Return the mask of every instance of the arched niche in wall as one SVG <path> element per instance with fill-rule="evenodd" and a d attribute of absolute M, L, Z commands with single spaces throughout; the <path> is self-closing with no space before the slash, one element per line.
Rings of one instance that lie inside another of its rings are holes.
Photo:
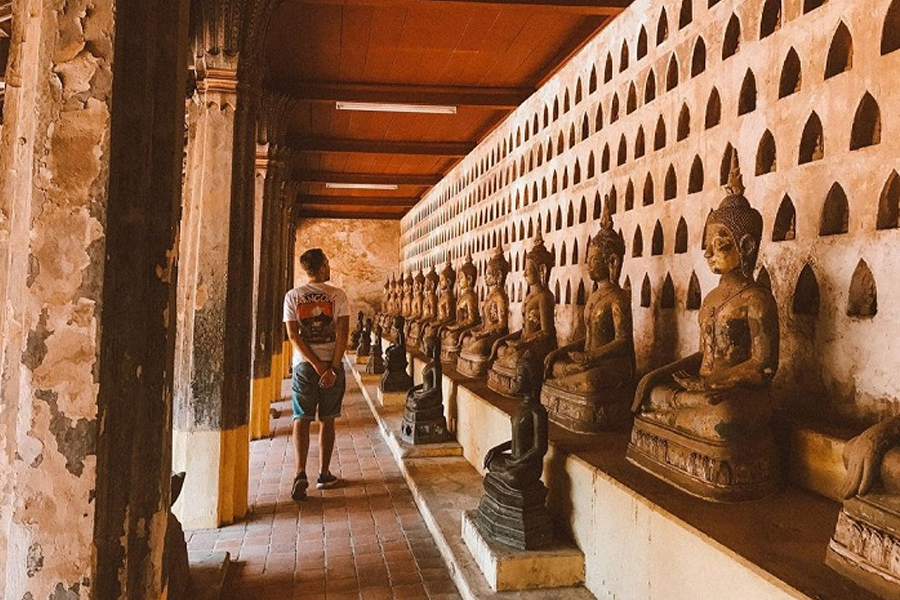
<path fill-rule="evenodd" d="M 586 177 L 589 179 L 596 177 L 596 164 L 595 155 L 592 149 L 589 155 L 587 167 Z"/>
<path fill-rule="evenodd" d="M 673 90 L 679 84 L 679 67 L 676 53 L 672 53 L 667 69 L 666 82 L 666 90 L 669 91 Z"/>
<path fill-rule="evenodd" d="M 740 22 L 737 16 L 733 13 L 726 27 L 723 43 L 722 52 L 722 59 L 725 60 L 736 54 L 739 49 L 740 43 Z"/>
<path fill-rule="evenodd" d="M 601 173 L 605 173 L 609 170 L 610 166 L 610 149 L 608 144 L 605 144 L 602 152 L 601 159 Z"/>
<path fill-rule="evenodd" d="M 777 211 L 773 227 L 772 240 L 776 242 L 796 239 L 796 211 L 793 202 L 789 196 L 785 195 L 782 200 Z"/>
<path fill-rule="evenodd" d="M 635 192 L 633 182 L 629 178 L 626 188 L 624 204 L 624 210 L 627 211 L 631 210 L 634 206 L 634 202 Z"/>
<path fill-rule="evenodd" d="M 624 281 L 622 285 L 623 290 L 626 292 L 629 299 L 632 297 L 632 287 L 631 283 L 630 276 L 626 276 Z M 592 289 L 596 292 L 597 286 L 596 281 Z"/>
<path fill-rule="evenodd" d="M 756 167 L 755 174 L 759 176 L 777 171 L 777 151 L 774 137 L 770 131 L 766 129 L 761 138 L 758 147 L 756 158 Z"/>
<path fill-rule="evenodd" d="M 596 65 L 592 65 L 591 71 L 589 76 L 588 85 L 588 93 L 591 94 L 597 90 L 598 84 L 597 76 Z"/>
<path fill-rule="evenodd" d="M 802 83 L 802 69 L 800 60 L 798 55 L 794 48 L 790 48 L 783 63 L 780 77 L 779 90 L 779 98 L 784 98 L 801 90 Z"/>
<path fill-rule="evenodd" d="M 557 264 L 560 266 L 566 266 L 568 257 L 567 253 L 567 249 L 565 241 L 563 241 L 561 247 L 560 254 L 557 260 Z"/>
<path fill-rule="evenodd" d="M 720 168 L 720 178 L 719 182 L 721 186 L 727 185 L 731 167 L 731 163 L 733 156 L 739 165 L 740 164 L 739 160 L 732 145 L 728 143 L 723 153 Z"/>
<path fill-rule="evenodd" d="M 809 12 L 824 5 L 827 0 L 803 0 L 803 12 L 804 14 Z"/>
<path fill-rule="evenodd" d="M 760 39 L 766 38 L 780 28 L 782 12 L 781 0 L 766 0 L 763 7 L 760 24 Z"/>
<path fill-rule="evenodd" d="M 643 126 L 639 126 L 636 136 L 634 146 L 634 157 L 637 158 L 643 157 L 645 154 L 645 138 Z"/>
<path fill-rule="evenodd" d="M 681 141 L 687 138 L 690 134 L 690 111 L 686 103 L 684 103 L 679 114 L 677 129 L 676 141 Z"/>
<path fill-rule="evenodd" d="M 667 273 L 663 283 L 660 295 L 660 309 L 671 309 L 675 308 L 675 293 L 673 281 L 670 274 Z"/>
<path fill-rule="evenodd" d="M 900 178 L 897 171 L 893 170 L 884 184 L 879 200 L 879 205 L 876 223 L 876 228 L 880 230 L 898 228 L 900 225 Z"/>
<path fill-rule="evenodd" d="M 661 256 L 664 252 L 664 234 L 661 222 L 657 219 L 653 232 L 651 243 L 651 256 Z"/>
<path fill-rule="evenodd" d="M 604 71 L 604 83 L 608 83 L 612 79 L 613 75 L 613 63 L 612 59 L 611 54 L 608 53 L 606 59 Z"/>
<path fill-rule="evenodd" d="M 714 87 L 711 92 L 707 102 L 704 121 L 705 129 L 709 129 L 719 124 L 721 120 L 721 99 L 718 90 Z"/>
<path fill-rule="evenodd" d="M 643 206 L 648 206 L 653 204 L 655 199 L 654 196 L 654 184 L 652 174 L 648 173 L 645 179 L 643 190 Z"/>
<path fill-rule="evenodd" d="M 688 193 L 696 193 L 703 190 L 704 173 L 702 161 L 698 155 L 696 155 L 692 163 L 689 177 L 688 188 Z"/>
<path fill-rule="evenodd" d="M 825 68 L 825 73 L 824 78 L 828 79 L 835 76 L 852 68 L 853 46 L 853 41 L 849 29 L 842 21 L 838 26 L 832 39 L 827 56 Z"/>
<path fill-rule="evenodd" d="M 673 165 L 669 165 L 664 182 L 664 200 L 666 201 L 674 199 L 677 194 L 677 175 Z"/>
<path fill-rule="evenodd" d="M 845 191 L 839 183 L 834 183 L 828 193 L 823 206 L 820 222 L 819 235 L 826 236 L 847 233 L 849 224 L 849 206 L 847 197 Z"/>
<path fill-rule="evenodd" d="M 692 0 L 683 0 L 682 3 L 679 15 L 679 29 L 682 29 L 688 25 L 692 22 L 693 14 L 693 9 Z"/>
<path fill-rule="evenodd" d="M 665 8 L 662 8 L 657 26 L 656 42 L 657 46 L 663 43 L 668 37 L 669 33 L 669 29 L 667 15 Z"/>
<path fill-rule="evenodd" d="M 642 284 L 641 289 L 640 306 L 646 308 L 651 306 L 652 300 L 652 290 L 649 275 L 645 274 Z"/>
<path fill-rule="evenodd" d="M 856 150 L 880 143 L 881 139 L 881 117 L 879 105 L 867 91 L 862 98 L 857 108 L 854 118 L 851 134 L 850 150 Z"/>
<path fill-rule="evenodd" d="M 636 88 L 634 82 L 632 82 L 629 87 L 626 103 L 626 114 L 630 114 L 634 112 L 637 108 L 637 97 Z"/>
<path fill-rule="evenodd" d="M 583 99 L 583 87 L 581 77 L 579 77 L 576 84 L 576 88 L 574 101 L 576 105 L 580 103 Z"/>
<path fill-rule="evenodd" d="M 617 191 L 615 186 L 612 186 L 608 195 L 606 201 L 609 205 L 610 214 L 616 214 L 617 210 Z M 594 219 L 600 218 L 600 214 L 598 211 Z"/>
<path fill-rule="evenodd" d="M 595 132 L 600 132 L 603 128 L 603 112 L 602 103 L 598 104 L 595 116 L 594 129 Z"/>
<path fill-rule="evenodd" d="M 579 262 L 579 247 L 577 237 L 573 243 L 573 247 L 571 255 L 571 264 L 576 266 Z"/>
<path fill-rule="evenodd" d="M 748 69 L 743 80 L 740 91 L 738 105 L 738 116 L 743 115 L 751 112 L 755 110 L 757 105 L 757 91 L 756 80 L 752 70 Z"/>
<path fill-rule="evenodd" d="M 707 54 L 705 41 L 702 37 L 698 37 L 693 50 L 692 57 L 690 74 L 692 78 L 697 76 L 704 72 L 706 67 L 706 56 Z"/>
<path fill-rule="evenodd" d="M 685 301 L 685 306 L 686 310 L 697 310 L 700 308 L 702 301 L 702 291 L 696 273 L 692 271 L 687 289 Z"/>
<path fill-rule="evenodd" d="M 638 225 L 635 230 L 633 237 L 632 244 L 632 249 L 631 256 L 636 258 L 643 256 L 643 238 L 641 230 L 640 225 Z"/>
<path fill-rule="evenodd" d="M 900 49 L 900 0 L 893 0 L 886 14 L 882 30 L 881 47 L 881 54 L 885 55 Z"/>
<path fill-rule="evenodd" d="M 613 123 L 617 121 L 619 117 L 619 102 L 618 93 L 614 94 L 611 102 L 610 115 L 610 123 Z"/>
<path fill-rule="evenodd" d="M 589 119 L 587 114 L 584 114 L 582 119 L 581 130 L 581 141 L 586 140 L 590 135 L 590 124 Z"/>
<path fill-rule="evenodd" d="M 652 68 L 651 68 L 648 73 L 645 83 L 644 90 L 644 103 L 648 104 L 654 100 L 656 96 L 656 81 L 655 74 Z"/>
<path fill-rule="evenodd" d="M 792 309 L 794 314 L 801 315 L 815 316 L 819 314 L 820 295 L 818 282 L 812 269 L 809 264 L 805 264 L 800 273 L 795 288 L 792 303 Z"/>
<path fill-rule="evenodd" d="M 578 221 L 580 225 L 587 222 L 587 207 L 586 198 L 582 195 L 579 211 L 579 217 Z"/>
<path fill-rule="evenodd" d="M 665 147 L 667 139 L 666 126 L 662 116 L 660 116 L 657 121 L 654 137 L 654 145 L 653 147 L 655 151 L 660 150 Z"/>
<path fill-rule="evenodd" d="M 824 136 L 821 121 L 816 112 L 813 112 L 808 119 L 804 127 L 802 134 L 799 152 L 798 164 L 804 164 L 824 158 Z"/>
<path fill-rule="evenodd" d="M 688 252 L 688 228 L 684 217 L 680 217 L 676 229 L 674 251 L 675 254 L 682 254 Z"/>
<path fill-rule="evenodd" d="M 570 227 L 574 225 L 574 206 L 572 202 L 573 201 L 569 201 L 568 208 L 566 218 L 566 227 Z"/>
<path fill-rule="evenodd" d="M 630 55 L 629 48 L 627 42 L 623 40 L 620 53 L 620 58 L 619 71 L 620 73 L 624 71 L 628 68 Z"/>
<path fill-rule="evenodd" d="M 864 259 L 860 259 L 855 269 L 851 279 L 847 309 L 847 315 L 852 317 L 871 318 L 877 313 L 877 288 L 874 276 Z"/>
<path fill-rule="evenodd" d="M 636 56 L 638 60 L 642 59 L 647 55 L 648 49 L 648 35 L 645 27 L 642 25 L 639 32 L 636 51 Z"/>
<path fill-rule="evenodd" d="M 580 280 L 577 290 L 576 297 L 576 305 L 580 306 L 584 306 L 586 303 L 586 292 L 584 282 L 583 280 Z"/>
<path fill-rule="evenodd" d="M 617 165 L 620 166 L 624 165 L 627 160 L 627 142 L 623 133 L 620 138 L 617 154 Z"/>
<path fill-rule="evenodd" d="M 757 283 L 761 286 L 771 291 L 772 291 L 772 284 L 769 272 L 768 271 L 765 266 L 761 266 L 757 274 L 756 279 Z"/>

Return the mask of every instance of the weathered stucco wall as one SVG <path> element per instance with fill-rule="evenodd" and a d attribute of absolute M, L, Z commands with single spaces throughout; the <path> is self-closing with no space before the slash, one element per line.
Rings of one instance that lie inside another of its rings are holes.
<path fill-rule="evenodd" d="M 395 221 L 362 220 L 303 219 L 296 230 L 295 253 L 295 278 L 296 284 L 306 281 L 306 275 L 299 263 L 300 256 L 307 249 L 318 247 L 323 249 L 330 260 L 332 283 L 346 291 L 351 307 L 351 321 L 355 322 L 356 312 L 363 311 L 368 317 L 381 310 L 382 288 L 386 277 L 397 270 L 399 254 L 399 223 Z"/>
<path fill-rule="evenodd" d="M 513 325 L 518 327 L 523 291 L 523 257 L 537 228 L 558 257 L 550 285 L 558 291 L 557 326 L 562 342 L 572 338 L 580 326 L 583 299 L 592 287 L 584 264 L 589 237 L 596 232 L 602 197 L 609 195 L 628 248 L 622 278 L 631 285 L 639 370 L 643 371 L 697 349 L 697 311 L 686 302 L 692 275 L 704 296 L 717 282 L 705 263 L 701 242 L 706 215 L 723 197 L 722 167 L 733 146 L 738 151 L 748 200 L 764 214 L 764 230 L 759 265 L 765 268 L 778 303 L 781 320 L 781 369 L 775 382 L 781 403 L 790 409 L 874 419 L 876 415 L 900 414 L 900 371 L 895 366 L 900 313 L 890 299 L 900 293 L 900 282 L 893 272 L 900 259 L 898 220 L 900 135 L 900 89 L 894 84 L 900 77 L 900 0 L 862 0 L 824 3 L 813 0 L 637 0 L 471 153 L 402 220 L 403 269 L 417 269 L 443 260 L 447 252 L 456 261 L 471 249 L 481 274 L 493 248 L 501 241 L 514 270 L 508 281 Z M 854 305 L 871 297 L 872 279 L 877 287 L 878 313 L 849 315 Z M 872 274 L 860 265 L 853 299 L 850 280 L 862 259 Z"/>

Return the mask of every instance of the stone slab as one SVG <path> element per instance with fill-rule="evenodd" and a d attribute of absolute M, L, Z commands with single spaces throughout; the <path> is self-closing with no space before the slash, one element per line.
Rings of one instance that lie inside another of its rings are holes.
<path fill-rule="evenodd" d="M 378 388 L 376 394 L 377 402 L 382 406 L 390 406 L 405 405 L 406 399 L 406 392 L 385 392 Z"/>
<path fill-rule="evenodd" d="M 466 511 L 462 518 L 462 538 L 493 591 L 525 590 L 579 586 L 584 582 L 585 568 L 584 555 L 574 544 L 555 542 L 551 547 L 528 551 L 513 548 L 485 537 L 476 525 L 476 511 Z"/>
<path fill-rule="evenodd" d="M 192 600 L 219 600 L 224 597 L 223 592 L 225 588 L 231 563 L 229 552 L 211 551 L 209 552 L 189 552 L 190 571 L 194 594 Z"/>
<path fill-rule="evenodd" d="M 400 421 L 396 420 L 396 428 L 392 427 L 395 419 L 391 419 L 391 428 L 386 438 L 387 443 L 395 457 L 404 458 L 426 458 L 456 456 L 462 456 L 462 446 L 454 440 L 447 442 L 423 444 L 410 444 L 402 440 L 398 434 Z"/>
<path fill-rule="evenodd" d="M 791 479 L 802 487 L 836 501 L 841 501 L 840 489 L 846 476 L 846 470 L 843 463 L 843 450 L 846 443 L 853 435 L 849 432 L 831 430 L 827 427 L 804 423 L 793 422 L 788 424 L 790 433 L 789 448 L 789 469 Z"/>

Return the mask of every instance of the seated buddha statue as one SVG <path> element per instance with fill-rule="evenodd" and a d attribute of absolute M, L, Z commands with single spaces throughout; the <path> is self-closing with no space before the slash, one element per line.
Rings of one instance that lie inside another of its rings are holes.
<path fill-rule="evenodd" d="M 363 311 L 359 311 L 357 317 L 357 324 L 355 329 L 350 334 L 347 349 L 352 352 L 356 352 L 364 329 L 364 315 Z"/>
<path fill-rule="evenodd" d="M 893 416 L 873 425 L 845 445 L 843 455 L 847 473 L 842 493 L 844 499 L 826 555 L 825 564 L 884 598 L 896 598 L 900 585 L 900 563 L 897 559 L 897 552 L 900 548 L 900 416 Z"/>
<path fill-rule="evenodd" d="M 705 297 L 700 308 L 700 351 L 644 375 L 638 386 L 631 409 L 637 414 L 628 451 L 630 461 L 701 498 L 726 501 L 761 497 L 777 486 L 777 460 L 770 424 L 772 409 L 770 385 L 778 367 L 779 331 L 777 308 L 772 292 L 752 277 L 762 232 L 762 216 L 747 202 L 734 156 L 727 196 L 707 219 L 705 257 L 712 271 L 721 276 L 718 286 Z"/>
<path fill-rule="evenodd" d="M 551 420 L 568 429 L 580 432 L 594 432 L 611 427 L 626 414 L 633 395 L 635 360 L 630 294 L 618 284 L 625 252 L 624 239 L 614 230 L 607 197 L 601 216 L 600 230 L 590 243 L 587 260 L 590 278 L 598 285 L 586 302 L 584 313 L 585 336 L 549 354 L 545 362 L 545 380 L 541 400 L 548 408 Z"/>
<path fill-rule="evenodd" d="M 424 278 L 424 285 L 422 295 L 422 305 L 419 318 L 414 320 L 411 324 L 409 330 L 409 343 L 411 347 L 415 348 L 419 347 L 424 329 L 436 318 L 438 301 L 437 294 L 437 287 L 439 278 L 433 266 Z"/>
<path fill-rule="evenodd" d="M 463 334 L 480 324 L 480 314 L 478 308 L 478 298 L 475 288 L 478 272 L 469 253 L 464 264 L 460 267 L 457 278 L 458 296 L 456 300 L 456 310 L 454 320 L 440 329 L 439 334 L 441 341 L 441 357 L 442 361 L 456 364 L 460 348 L 460 339 Z"/>
<path fill-rule="evenodd" d="M 508 297 L 505 287 L 505 282 L 510 266 L 502 251 L 502 246 L 498 247 L 488 263 L 485 275 L 485 280 L 488 287 L 488 294 L 481 308 L 481 324 L 467 331 L 460 336 L 460 350 L 457 366 L 458 372 L 467 377 L 483 377 L 490 366 L 491 354 L 494 342 L 508 333 Z"/>
<path fill-rule="evenodd" d="M 372 375 L 382 375 L 385 369 L 383 351 L 382 336 L 383 332 L 381 324 L 376 324 L 373 329 L 372 336 L 371 352 L 366 365 L 365 373 Z"/>
<path fill-rule="evenodd" d="M 393 329 L 397 332 L 397 338 L 395 343 L 390 345 L 385 351 L 385 368 L 378 388 L 383 392 L 405 392 L 412 387 L 413 381 L 408 372 L 408 364 L 403 315 L 396 315 Z"/>
<path fill-rule="evenodd" d="M 373 321 L 371 318 L 367 318 L 362 332 L 360 336 L 357 351 L 357 364 L 366 364 L 370 355 L 372 350 L 371 337 L 373 326 Z"/>
<path fill-rule="evenodd" d="M 382 288 L 381 309 L 376 312 L 373 322 L 377 324 L 381 324 L 386 314 L 388 314 L 389 309 L 390 291 L 390 278 L 386 278 L 385 282 Z"/>
<path fill-rule="evenodd" d="M 407 393 L 404 416 L 401 426 L 401 439 L 408 443 L 417 444 L 443 442 L 451 438 L 444 413 L 442 389 L 442 370 L 440 358 L 440 339 L 433 336 L 425 339 L 426 351 L 429 361 L 423 369 L 421 383 L 411 388 Z"/>
<path fill-rule="evenodd" d="M 423 272 L 419 271 L 413 279 L 412 292 L 412 298 L 410 304 L 410 309 L 406 319 L 405 332 L 406 339 L 408 344 L 413 322 L 421 318 L 423 306 L 425 276 Z"/>
<path fill-rule="evenodd" d="M 401 292 L 402 284 L 396 280 L 396 276 L 392 274 L 390 284 L 388 299 L 388 308 L 381 323 L 383 331 L 390 335 L 393 325 L 394 317 L 402 313 L 402 309 Z"/>
<path fill-rule="evenodd" d="M 448 259 L 444 268 L 439 275 L 438 286 L 436 300 L 437 300 L 435 317 L 425 327 L 420 345 L 424 349 L 427 338 L 436 336 L 441 328 L 451 324 L 455 320 L 456 300 L 454 289 L 456 278 L 456 273 Z"/>
<path fill-rule="evenodd" d="M 413 296 L 413 286 L 414 280 L 411 273 L 407 273 L 406 277 L 401 278 L 402 283 L 400 291 L 400 315 L 404 317 L 404 319 L 408 318 L 411 312 L 411 307 Z"/>
<path fill-rule="evenodd" d="M 523 326 L 521 330 L 500 338 L 494 345 L 495 360 L 488 374 L 488 386 L 495 391 L 507 395 L 513 395 L 521 385 L 515 381 L 517 363 L 521 354 L 527 350 L 542 366 L 545 358 L 557 345 L 554 317 L 555 299 L 548 286 L 551 271 L 555 263 L 555 257 L 544 245 L 540 232 L 538 232 L 532 249 L 526 254 L 524 268 L 524 278 L 529 287 L 522 306 Z"/>
<path fill-rule="evenodd" d="M 515 391 L 523 399 L 520 407 L 510 419 L 511 439 L 492 448 L 486 453 L 483 466 L 487 473 L 484 478 L 484 492 L 475 517 L 476 525 L 482 533 L 496 541 L 525 550 L 540 548 L 553 540 L 553 525 L 545 505 L 547 489 L 541 480 L 545 455 L 548 449 L 548 414 L 540 402 L 542 366 L 529 348 L 517 354 L 515 382 L 518 386 Z"/>

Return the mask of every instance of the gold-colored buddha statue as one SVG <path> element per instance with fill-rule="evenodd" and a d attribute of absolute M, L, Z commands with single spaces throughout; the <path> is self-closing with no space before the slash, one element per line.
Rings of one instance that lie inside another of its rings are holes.
<path fill-rule="evenodd" d="M 453 322 L 442 327 L 438 332 L 441 339 L 441 361 L 456 364 L 460 350 L 460 339 L 462 335 L 480 324 L 480 316 L 478 304 L 478 297 L 475 289 L 478 273 L 477 269 L 472 260 L 471 254 L 467 254 L 465 262 L 459 269 L 456 281 L 458 295 L 456 299 L 455 317 Z"/>
<path fill-rule="evenodd" d="M 753 274 L 762 233 L 762 216 L 748 203 L 734 156 L 727 196 L 707 219 L 705 256 L 712 271 L 721 276 L 718 286 L 704 298 L 700 311 L 701 351 L 644 375 L 638 386 L 632 408 L 636 418 L 627 455 L 630 461 L 690 493 L 710 500 L 731 501 L 761 497 L 777 487 L 778 462 L 770 423 L 772 408 L 770 385 L 778 367 L 779 327 L 776 303 L 770 290 L 754 281 Z"/>
<path fill-rule="evenodd" d="M 405 336 L 408 345 L 409 343 L 409 336 L 411 331 L 412 323 L 419 319 L 421 315 L 423 303 L 424 286 L 425 278 L 424 273 L 420 270 L 413 279 L 409 314 L 407 316 L 405 326 Z"/>
<path fill-rule="evenodd" d="M 545 361 L 545 380 L 542 393 L 542 402 L 548 409 L 551 420 L 568 429 L 579 432 L 595 432 L 615 426 L 626 416 L 634 391 L 635 358 L 630 294 L 618 285 L 625 253 L 625 244 L 621 234 L 614 231 L 608 197 L 604 204 L 600 222 L 600 230 L 590 243 L 587 260 L 590 278 L 598 285 L 587 300 L 584 312 L 585 336 L 551 353 Z"/>
<path fill-rule="evenodd" d="M 419 317 L 411 322 L 409 329 L 409 338 L 408 342 L 411 348 L 418 348 L 421 341 L 422 334 L 426 326 L 436 318 L 438 301 L 437 294 L 437 287 L 439 278 L 433 266 L 432 266 L 428 274 L 424 276 L 424 282 L 423 287 L 420 313 Z"/>
<path fill-rule="evenodd" d="M 427 338 L 437 336 L 441 328 L 453 323 L 456 317 L 456 298 L 454 288 L 456 280 L 456 273 L 452 266 L 451 261 L 448 259 L 444 268 L 439 275 L 436 298 L 436 311 L 434 319 L 426 325 L 420 344 L 424 351 Z M 439 342 L 436 347 L 440 346 Z"/>
<path fill-rule="evenodd" d="M 411 272 L 404 277 L 401 277 L 402 285 L 400 293 L 400 313 L 405 319 L 409 317 L 411 313 L 411 308 L 413 296 L 413 286 L 414 280 Z"/>
<path fill-rule="evenodd" d="M 485 376 L 490 366 L 491 354 L 494 342 L 508 333 L 508 311 L 509 301 L 505 286 L 506 278 L 510 270 L 510 265 L 503 253 L 502 246 L 498 246 L 488 263 L 485 275 L 485 282 L 488 287 L 488 294 L 481 308 L 481 324 L 463 334 L 460 339 L 461 348 L 457 364 L 458 372 L 467 377 L 479 378 Z"/>
<path fill-rule="evenodd" d="M 557 347 L 556 331 L 554 318 L 555 298 L 548 285 L 551 271 L 555 263 L 555 257 L 545 246 L 539 231 L 535 238 L 533 248 L 526 254 L 524 268 L 524 278 L 529 287 L 522 306 L 523 326 L 521 330 L 500 338 L 494 345 L 495 360 L 488 374 L 488 387 L 504 395 L 513 396 L 522 384 L 516 381 L 517 365 L 520 356 L 526 349 L 541 366 L 546 356 Z"/>

